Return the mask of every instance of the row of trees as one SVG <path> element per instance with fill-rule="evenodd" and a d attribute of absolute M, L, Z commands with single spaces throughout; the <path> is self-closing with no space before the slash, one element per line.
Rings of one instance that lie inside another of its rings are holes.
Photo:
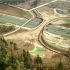
<path fill-rule="evenodd" d="M 6 33 L 12 31 L 16 29 L 14 28 L 16 27 L 12 26 L 0 25 L 0 34 Z"/>
<path fill-rule="evenodd" d="M 48 62 L 46 59 L 47 62 L 43 62 L 42 58 L 38 56 L 37 56 L 33 58 L 32 57 L 28 51 L 22 50 L 18 48 L 17 47 L 16 43 L 13 42 L 8 40 L 7 42 L 4 38 L 5 37 L 0 37 L 0 70 L 70 70 L 68 67 L 68 69 L 64 67 L 63 63 L 61 62 L 57 63 L 56 65 L 56 62 L 54 67 L 53 65 L 46 63 Z"/>

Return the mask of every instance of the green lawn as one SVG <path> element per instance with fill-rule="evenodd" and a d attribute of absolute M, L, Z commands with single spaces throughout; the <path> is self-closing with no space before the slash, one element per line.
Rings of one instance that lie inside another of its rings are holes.
<path fill-rule="evenodd" d="M 39 55 L 39 56 L 43 56 L 45 54 L 45 50 L 43 48 L 37 47 L 33 50 L 32 49 L 32 54 L 36 56 Z"/>

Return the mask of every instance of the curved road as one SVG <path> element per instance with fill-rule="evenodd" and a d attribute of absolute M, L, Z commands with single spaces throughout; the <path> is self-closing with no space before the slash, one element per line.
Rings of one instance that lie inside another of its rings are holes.
<path fill-rule="evenodd" d="M 67 56 L 66 53 L 66 51 L 63 53 L 57 50 L 53 49 L 50 47 L 48 46 L 51 46 L 47 44 L 47 43 L 43 38 L 43 33 L 44 27 L 51 23 L 52 22 L 57 21 L 55 20 L 66 18 L 70 18 L 70 17 L 62 17 L 60 18 L 56 18 L 53 20 L 52 18 L 52 20 L 47 23 L 49 24 L 45 24 L 41 31 L 40 32 L 38 36 L 38 40 L 40 43 L 42 45 L 47 49 L 56 53 L 62 54 L 66 56 Z"/>

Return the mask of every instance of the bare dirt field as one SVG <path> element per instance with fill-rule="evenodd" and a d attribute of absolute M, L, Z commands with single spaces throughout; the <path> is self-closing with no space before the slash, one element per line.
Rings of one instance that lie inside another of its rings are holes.
<path fill-rule="evenodd" d="M 22 10 L 11 6 L 9 6 L 5 4 L 0 4 L 0 13 L 2 13 L 14 16 L 21 17 L 28 17 L 26 16 L 31 17 L 31 14 L 29 12 L 25 11 Z"/>

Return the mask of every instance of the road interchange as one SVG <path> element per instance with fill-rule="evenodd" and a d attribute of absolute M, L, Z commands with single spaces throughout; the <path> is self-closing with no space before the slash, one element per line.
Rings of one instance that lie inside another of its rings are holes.
<path fill-rule="evenodd" d="M 29 30 L 32 31 L 32 32 L 37 33 L 39 42 L 42 44 L 40 40 L 41 39 L 42 33 L 43 32 L 43 29 L 46 24 L 49 25 L 47 24 L 48 23 L 47 20 L 46 20 L 43 18 L 43 22 L 40 25 L 33 29 L 33 30 Z M 25 28 L 23 26 L 32 20 L 31 20 L 34 19 L 34 16 L 33 13 L 31 11 L 40 7 L 44 6 L 43 4 L 42 6 L 36 7 L 36 8 L 29 10 L 30 13 L 33 15 L 33 17 L 23 24 L 22 26 L 19 26 L 19 28 L 16 30 L 12 32 L 10 32 L 11 33 L 5 34 L 4 36 L 10 35 L 10 34 L 14 33 L 19 30 L 20 28 Z M 53 51 L 53 52 L 60 53 L 60 52 L 58 52 L 56 50 L 55 51 L 50 49 L 49 50 Z M 50 4 L 48 3 L 44 5 Z M 48 19 L 48 21 L 51 19 Z M 41 14 L 40 12 L 39 13 Z M 54 19 L 57 20 L 57 19 Z M 37 30 L 39 30 L 37 31 Z M 38 31 L 40 31 L 38 32 Z M 56 0 L 55 0 L 56 1 Z M 53 2 L 54 2 L 54 1 Z"/>

